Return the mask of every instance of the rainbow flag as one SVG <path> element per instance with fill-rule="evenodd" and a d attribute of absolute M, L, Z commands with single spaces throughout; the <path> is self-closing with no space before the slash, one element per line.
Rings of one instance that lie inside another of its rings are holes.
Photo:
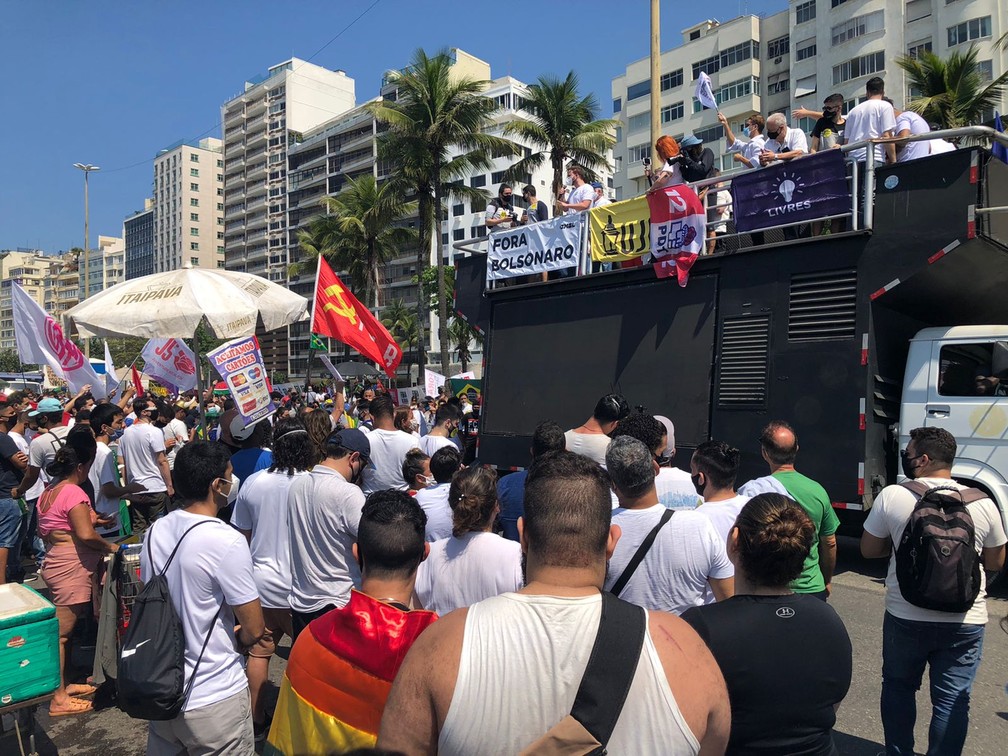
<path fill-rule="evenodd" d="M 337 753 L 357 748 L 374 746 L 384 706 L 394 678 L 409 648 L 424 629 L 437 619 L 436 613 L 423 610 L 406 612 L 353 590 L 348 604 L 315 620 L 300 635 L 292 648 L 269 735 L 263 753 L 268 756 L 314 753 Z"/>

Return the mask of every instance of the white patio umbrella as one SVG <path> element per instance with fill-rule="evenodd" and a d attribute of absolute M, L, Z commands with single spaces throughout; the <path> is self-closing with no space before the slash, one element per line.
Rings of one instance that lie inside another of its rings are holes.
<path fill-rule="evenodd" d="M 81 336 L 163 338 L 192 339 L 193 352 L 201 359 L 195 337 L 197 327 L 203 319 L 215 337 L 226 339 L 253 335 L 260 321 L 267 332 L 308 318 L 308 302 L 306 298 L 256 275 L 218 269 L 188 267 L 128 280 L 89 298 L 70 309 L 63 316 L 64 326 L 68 331 L 74 325 Z M 200 373 L 197 369 L 197 391 L 202 401 Z"/>

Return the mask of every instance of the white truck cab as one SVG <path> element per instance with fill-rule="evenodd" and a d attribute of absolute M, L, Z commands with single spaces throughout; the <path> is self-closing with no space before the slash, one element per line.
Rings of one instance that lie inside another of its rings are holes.
<path fill-rule="evenodd" d="M 906 449 L 911 429 L 924 426 L 943 427 L 957 440 L 957 454 L 953 467 L 953 476 L 960 481 L 987 491 L 1000 508 L 1003 518 L 1008 512 L 1008 325 L 986 326 L 924 328 L 911 340 L 904 377 L 899 426 L 899 449 Z"/>

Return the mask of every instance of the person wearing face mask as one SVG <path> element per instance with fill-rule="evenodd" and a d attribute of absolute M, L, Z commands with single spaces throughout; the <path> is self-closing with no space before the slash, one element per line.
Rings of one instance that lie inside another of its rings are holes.
<path fill-rule="evenodd" d="M 146 754 L 209 753 L 253 753 L 255 748 L 249 689 L 242 654 L 255 645 L 264 634 L 265 626 L 249 546 L 242 534 L 218 518 L 219 511 L 237 498 L 240 486 L 233 475 L 228 450 L 222 444 L 198 441 L 184 445 L 175 462 L 182 507 L 155 521 L 147 531 L 140 561 L 140 579 L 145 582 L 164 570 L 173 606 L 185 631 L 185 676 L 191 687 L 182 712 L 171 720 L 149 722 Z M 176 559 L 168 558 L 177 549 Z"/>
<path fill-rule="evenodd" d="M 452 512 L 448 502 L 450 484 L 454 475 L 462 466 L 462 456 L 453 444 L 438 450 L 430 459 L 430 469 L 434 484 L 416 492 L 415 497 L 426 515 L 425 537 L 428 543 L 449 537 L 452 531 Z"/>
<path fill-rule="evenodd" d="M 436 483 L 430 471 L 430 457 L 418 447 L 407 452 L 402 469 L 403 477 L 407 484 L 407 493 L 413 496 L 418 492 Z"/>
<path fill-rule="evenodd" d="M 441 448 L 448 446 L 458 446 L 451 440 L 451 433 L 458 428 L 462 417 L 462 413 L 459 407 L 452 403 L 446 403 L 438 407 L 434 417 L 434 426 L 427 435 L 420 437 L 419 448 L 431 457 Z"/>
<path fill-rule="evenodd" d="M 759 156 L 760 165 L 765 166 L 777 161 L 788 161 L 808 154 L 809 150 L 805 133 L 799 129 L 788 127 L 784 115 L 780 113 L 774 113 L 766 120 L 766 131 L 767 141 L 764 149 Z"/>
<path fill-rule="evenodd" d="M 558 193 L 557 205 L 567 216 L 590 209 L 595 199 L 594 190 L 587 181 L 588 175 L 584 168 L 572 162 L 567 164 L 565 184 Z"/>
<path fill-rule="evenodd" d="M 499 188 L 497 198 L 490 200 L 487 204 L 485 214 L 485 223 L 489 230 L 511 229 L 517 222 L 518 216 L 513 204 L 513 189 L 509 183 L 502 183 Z"/>
<path fill-rule="evenodd" d="M 125 468 L 124 478 L 128 484 L 139 484 L 145 492 L 130 495 L 133 531 L 140 532 L 146 530 L 153 521 L 167 510 L 174 492 L 172 473 L 168 465 L 163 431 L 152 424 L 160 415 L 154 401 L 145 396 L 134 399 L 132 407 L 137 419 L 126 429 L 119 441 L 119 452 Z"/>
<path fill-rule="evenodd" d="M 838 148 L 844 144 L 843 136 L 846 120 L 842 114 L 844 100 L 843 95 L 837 93 L 831 95 L 824 100 L 822 112 L 811 132 L 811 153 Z"/>
<path fill-rule="evenodd" d="M 746 168 L 759 168 L 759 154 L 765 148 L 766 138 L 763 133 L 765 126 L 765 121 L 762 115 L 755 114 L 745 119 L 744 126 L 744 136 L 750 141 L 743 141 L 736 138 L 729 125 L 727 118 L 720 111 L 717 118 L 724 130 L 728 153 L 732 153 L 734 161 L 742 163 Z"/>
<path fill-rule="evenodd" d="M 97 406 L 92 415 L 91 423 L 96 439 L 96 454 L 89 475 L 95 494 L 95 510 L 108 524 L 97 528 L 99 533 L 107 538 L 131 534 L 128 510 L 120 504 L 131 495 L 145 493 L 143 483 L 135 482 L 123 487 L 118 468 L 118 455 L 109 444 L 118 441 L 124 433 L 124 412 L 118 405 L 105 403 Z"/>
<path fill-rule="evenodd" d="M 734 488 L 740 463 L 740 454 L 739 450 L 722 441 L 707 441 L 698 446 L 690 462 L 691 478 L 697 492 L 703 499 L 703 504 L 696 510 L 709 519 L 722 542 L 726 542 L 740 512 L 751 497 L 738 494 Z M 705 603 L 714 603 L 714 596 L 709 590 L 705 598 Z"/>
<path fill-rule="evenodd" d="M 358 429 L 341 429 L 332 433 L 325 442 L 325 459 L 313 467 L 309 474 L 293 481 L 287 497 L 291 568 L 290 602 L 294 639 L 314 619 L 335 608 L 344 606 L 349 599 L 351 588 L 360 587 L 360 570 L 352 552 L 365 499 L 360 483 L 372 453 L 368 437 Z"/>

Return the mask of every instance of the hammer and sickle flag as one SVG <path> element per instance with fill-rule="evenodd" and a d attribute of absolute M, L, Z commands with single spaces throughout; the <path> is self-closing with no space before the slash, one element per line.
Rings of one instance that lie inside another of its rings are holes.
<path fill-rule="evenodd" d="M 402 357 L 402 350 L 388 331 L 370 311 L 362 305 L 335 274 L 327 262 L 320 255 L 318 262 L 315 296 L 311 329 L 312 333 L 331 337 L 349 345 L 382 367 L 389 377 L 393 377 Z"/>

